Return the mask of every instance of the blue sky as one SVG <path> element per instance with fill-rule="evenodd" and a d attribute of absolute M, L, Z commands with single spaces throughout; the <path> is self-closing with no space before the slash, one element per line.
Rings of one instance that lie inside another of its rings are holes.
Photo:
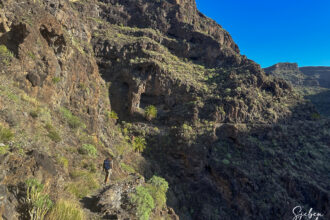
<path fill-rule="evenodd" d="M 230 33 L 234 40 L 238 45 L 242 54 L 255 61 L 263 67 L 269 66 L 279 62 L 296 62 L 301 66 L 316 66 L 321 65 L 326 66 L 330 66 L 330 0 L 196 0 L 198 9 L 207 16 L 215 20 L 225 29 Z"/>

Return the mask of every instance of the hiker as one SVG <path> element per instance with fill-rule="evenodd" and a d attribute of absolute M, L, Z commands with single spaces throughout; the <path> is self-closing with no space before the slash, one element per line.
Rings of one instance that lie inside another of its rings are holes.
<path fill-rule="evenodd" d="M 104 184 L 106 185 L 109 179 L 110 179 L 111 171 L 112 173 L 113 163 L 113 159 L 112 161 L 110 157 L 108 157 L 104 160 L 103 165 L 103 171 L 107 172 L 106 173 Z"/>

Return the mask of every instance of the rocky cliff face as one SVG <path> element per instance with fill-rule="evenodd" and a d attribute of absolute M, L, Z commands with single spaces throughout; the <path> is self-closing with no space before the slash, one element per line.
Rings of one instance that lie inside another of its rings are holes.
<path fill-rule="evenodd" d="M 300 69 L 296 63 L 279 63 L 264 69 L 267 74 L 279 78 L 283 79 L 292 84 L 298 92 L 313 103 L 321 114 L 325 116 L 329 116 L 330 114 L 329 110 L 330 105 L 329 94 L 329 82 L 328 84 L 329 68 L 327 67 L 300 67 Z"/>
<path fill-rule="evenodd" d="M 4 195 L 0 201 L 0 214 L 5 218 L 14 219 L 24 214 L 24 210 L 18 210 L 24 190 L 20 176 L 35 177 L 50 187 L 51 197 L 54 201 L 65 198 L 71 201 L 81 201 L 87 218 L 101 217 L 108 218 L 136 218 L 136 208 L 127 198 L 141 185 L 148 186 L 140 176 L 150 179 L 155 174 L 168 180 L 167 207 L 152 209 L 151 218 L 192 219 L 279 219 L 292 218 L 292 208 L 300 204 L 325 213 L 329 203 L 329 188 L 327 184 L 329 145 L 329 121 L 320 117 L 313 105 L 295 93 L 286 81 L 267 76 L 258 64 L 241 55 L 238 48 L 228 33 L 222 27 L 198 12 L 194 0 L 171 0 L 149 1 L 145 0 L 25 1 L 1 0 L 0 43 L 2 47 L 0 54 L 2 71 L 0 125 L 15 134 L 11 140 L 2 139 L 1 164 L 0 192 Z M 96 170 L 100 162 L 95 163 L 95 156 L 103 157 L 108 154 L 115 156 L 115 167 L 111 185 L 102 189 L 98 184 L 103 180 Z M 133 137 L 145 138 L 147 147 L 142 154 L 134 151 L 131 145 L 136 142 L 128 140 Z M 158 113 L 156 119 L 146 119 L 146 106 L 155 106 Z M 299 73 L 296 66 L 280 65 L 270 69 L 276 71 L 282 68 Z M 135 173 L 132 180 L 130 173 Z"/>
<path fill-rule="evenodd" d="M 318 81 L 321 87 L 330 88 L 330 67 L 325 67 L 319 66 L 321 67 L 300 67 L 299 70 L 306 75 L 311 77 L 315 77 Z"/>
<path fill-rule="evenodd" d="M 330 68 L 328 67 L 303 67 L 299 68 L 301 72 L 308 76 L 308 77 L 313 78 L 318 82 L 319 86 L 316 90 L 318 91 L 308 94 L 307 98 L 311 100 L 316 107 L 317 107 L 321 114 L 328 116 L 330 116 L 330 110 L 329 112 L 330 105 L 330 101 L 329 97 L 330 91 L 329 92 L 330 86 L 330 77 L 329 79 Z"/>
<path fill-rule="evenodd" d="M 48 103 L 54 108 L 65 105 L 74 109 L 80 109 L 80 114 L 91 127 L 97 128 L 98 120 L 95 120 L 104 108 L 109 109 L 109 106 L 105 107 L 107 100 L 101 100 L 105 85 L 98 73 L 98 68 L 94 58 L 90 54 L 92 48 L 86 48 L 86 52 L 81 49 L 77 44 L 75 47 L 75 38 L 80 39 L 88 43 L 90 40 L 90 34 L 80 19 L 75 17 L 69 20 L 60 20 L 55 17 L 50 15 L 45 9 L 38 7 L 29 2 L 5 2 L 1 4 L 6 4 L 6 10 L 2 9 L 3 20 L 2 25 L 6 27 L 0 35 L 0 44 L 8 48 L 14 55 L 13 63 L 8 67 L 4 66 L 3 73 L 13 78 L 17 83 L 20 88 L 24 89 L 26 93 L 40 100 Z M 68 32 L 63 26 L 73 26 L 72 22 L 78 24 Z M 79 32 L 76 37 L 74 32 Z M 83 89 L 89 88 L 88 92 Z"/>
<path fill-rule="evenodd" d="M 320 82 L 315 78 L 312 74 L 308 75 L 301 71 L 301 68 L 298 68 L 298 64 L 296 63 L 279 63 L 264 69 L 264 70 L 268 75 L 272 75 L 278 78 L 281 78 L 293 84 L 293 85 L 302 86 L 318 86 Z"/>
<path fill-rule="evenodd" d="M 83 39 L 87 44 L 90 40 L 90 35 L 84 24 L 78 17 L 73 15 L 68 1 L 62 4 L 63 10 L 61 19 L 50 14 L 48 9 L 54 7 L 53 2 L 25 1 L 0 1 L 1 26 L 0 33 L 1 55 L 1 96 L 0 100 L 1 116 L 1 131 L 6 131 L 14 138 L 4 138 L 3 133 L 1 133 L 1 167 L 2 173 L 0 179 L 2 190 L 0 216 L 5 219 L 12 219 L 25 218 L 26 211 L 22 210 L 24 193 L 15 195 L 12 190 L 20 191 L 18 187 L 28 178 L 34 177 L 46 184 L 53 199 L 59 199 L 64 190 L 68 193 L 68 188 L 71 183 L 70 173 L 81 165 L 75 166 L 76 161 L 85 160 L 86 165 L 90 159 L 79 159 L 78 150 L 84 144 L 91 143 L 92 133 L 96 137 L 104 136 L 107 129 L 102 124 L 106 121 L 105 112 L 111 110 L 106 93 L 105 83 L 99 75 L 97 63 L 91 54 L 91 47 L 87 48 L 85 53 L 80 44 L 76 44 L 77 39 Z M 72 147 L 71 154 L 66 150 Z M 86 142 L 86 138 L 91 140 Z M 85 138 L 84 142 L 81 138 Z"/>
<path fill-rule="evenodd" d="M 180 11 L 185 5 L 164 1 L 160 3 L 112 2 L 101 9 L 105 10 L 101 14 L 102 21 L 94 21 L 93 26 L 98 26 L 93 36 L 93 42 L 100 69 L 105 79 L 111 82 L 110 95 L 113 108 L 127 120 L 127 114 L 131 116 L 138 115 L 141 108 L 151 104 L 156 105 L 162 113 L 168 112 L 167 118 L 182 118 L 183 114 L 176 116 L 174 112 L 179 112 L 174 108 L 180 109 L 188 107 L 179 107 L 184 103 L 195 102 L 189 107 L 198 114 L 201 109 L 197 105 L 198 97 L 203 98 L 205 104 L 209 100 L 216 103 L 216 108 L 213 104 L 204 106 L 203 111 L 206 111 L 205 118 L 219 122 L 228 121 L 242 122 L 259 120 L 264 121 L 265 117 L 251 109 L 266 106 L 266 99 L 261 98 L 261 102 L 256 105 L 252 104 L 258 93 L 264 91 L 266 97 L 291 97 L 289 87 L 284 81 L 272 82 L 267 79 L 259 66 L 238 53 L 237 47 L 226 32 L 220 26 L 216 25 L 200 15 L 194 8 L 187 9 L 186 15 L 180 19 Z M 115 20 L 108 17 L 120 13 L 113 11 L 117 6 L 120 12 L 126 13 L 126 23 L 120 23 L 120 19 Z M 165 28 L 145 28 L 153 25 L 148 23 L 156 19 L 156 24 L 162 23 Z M 88 14 L 90 10 L 86 5 L 81 5 L 84 14 Z M 192 25 L 190 20 L 198 16 L 198 24 Z M 210 28 L 204 30 L 199 26 L 203 23 L 214 24 L 203 28 Z M 146 11 L 142 13 L 136 8 L 140 3 Z M 275 107 L 275 112 L 287 112 L 286 110 Z M 221 116 L 221 112 L 216 109 L 224 109 L 225 114 Z M 164 10 L 156 15 L 151 14 L 158 10 Z M 187 117 L 193 117 L 181 111 Z M 130 24 L 130 17 L 134 17 Z"/>

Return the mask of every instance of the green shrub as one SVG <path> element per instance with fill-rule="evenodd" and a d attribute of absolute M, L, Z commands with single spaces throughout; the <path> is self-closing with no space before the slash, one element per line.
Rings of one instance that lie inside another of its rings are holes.
<path fill-rule="evenodd" d="M 164 207 L 165 207 L 166 201 L 166 193 L 168 189 L 168 182 L 163 178 L 157 176 L 153 176 L 148 182 L 148 183 L 147 187 L 150 194 L 153 198 L 155 203 L 156 208 L 160 210 Z"/>
<path fill-rule="evenodd" d="M 5 45 L 0 45 L 0 58 L 3 64 L 8 65 L 10 61 L 14 56 L 12 52 L 10 50 L 9 51 Z"/>
<path fill-rule="evenodd" d="M 61 78 L 59 77 L 53 77 L 52 80 L 53 83 L 56 84 L 61 81 Z"/>
<path fill-rule="evenodd" d="M 8 49 L 5 45 L 0 45 L 0 56 L 7 57 L 13 57 L 13 53 L 9 50 Z"/>
<path fill-rule="evenodd" d="M 145 110 L 145 115 L 146 119 L 150 121 L 155 118 L 157 117 L 157 108 L 155 106 L 151 105 L 150 105 L 146 107 Z"/>
<path fill-rule="evenodd" d="M 9 146 L 7 145 L 0 145 L 0 155 L 3 155 L 9 152 Z"/>
<path fill-rule="evenodd" d="M 45 127 L 48 132 L 48 135 L 47 136 L 52 140 L 57 143 L 58 142 L 60 142 L 62 140 L 60 135 L 59 134 L 55 129 L 50 123 L 47 123 Z"/>
<path fill-rule="evenodd" d="M 230 164 L 230 161 L 227 159 L 223 159 L 222 162 L 223 164 L 228 165 Z"/>
<path fill-rule="evenodd" d="M 67 109 L 63 107 L 60 110 L 60 111 L 62 115 L 66 120 L 70 127 L 75 129 L 81 127 L 86 128 L 86 126 L 81 120 L 79 117 L 73 115 L 70 110 Z"/>
<path fill-rule="evenodd" d="M 77 151 L 81 154 L 86 154 L 90 156 L 94 156 L 93 157 L 97 156 L 97 150 L 94 145 L 90 144 L 83 144 L 81 148 Z"/>
<path fill-rule="evenodd" d="M 315 112 L 311 114 L 312 121 L 313 120 L 319 120 L 321 117 L 319 113 Z"/>
<path fill-rule="evenodd" d="M 184 123 L 182 126 L 180 133 L 181 137 L 188 143 L 191 144 L 196 137 L 196 133 L 193 128 L 193 127 L 188 124 Z"/>
<path fill-rule="evenodd" d="M 68 168 L 69 162 L 67 158 L 63 156 L 57 156 L 57 162 L 66 169 Z"/>
<path fill-rule="evenodd" d="M 225 91 L 226 94 L 230 94 L 231 93 L 231 89 L 230 88 L 226 88 Z"/>
<path fill-rule="evenodd" d="M 110 112 L 108 112 L 108 117 L 109 119 L 113 119 L 117 120 L 118 118 L 118 116 L 116 112 L 112 111 Z"/>
<path fill-rule="evenodd" d="M 2 126 L 1 124 L 0 126 L 0 143 L 7 143 L 13 139 L 14 135 L 10 129 Z"/>
<path fill-rule="evenodd" d="M 49 130 L 48 136 L 50 139 L 57 143 L 61 141 L 61 138 L 59 134 L 54 130 L 50 131 Z"/>
<path fill-rule="evenodd" d="M 193 128 L 189 125 L 185 123 L 182 125 L 182 129 L 187 132 L 193 132 Z"/>
<path fill-rule="evenodd" d="M 44 191 L 44 185 L 40 183 L 35 179 L 27 179 L 25 183 L 27 188 L 26 193 L 26 200 L 25 200 L 28 211 L 31 219 L 36 220 L 43 220 L 48 211 L 50 210 L 53 205 L 53 204 L 48 195 Z"/>
<path fill-rule="evenodd" d="M 143 152 L 146 147 L 146 141 L 144 137 L 135 137 L 132 144 L 133 145 L 133 149 L 138 152 Z"/>
<path fill-rule="evenodd" d="M 136 192 L 130 195 L 130 202 L 134 205 L 136 209 L 136 213 L 137 217 L 141 220 L 149 220 L 149 217 L 150 213 L 154 207 L 155 207 L 153 198 L 151 196 L 146 188 L 142 186 L 138 186 L 136 189 Z"/>
<path fill-rule="evenodd" d="M 47 219 L 52 220 L 84 220 L 84 211 L 75 203 L 71 201 L 61 200 L 59 200 L 55 205 L 48 216 L 47 215 Z"/>

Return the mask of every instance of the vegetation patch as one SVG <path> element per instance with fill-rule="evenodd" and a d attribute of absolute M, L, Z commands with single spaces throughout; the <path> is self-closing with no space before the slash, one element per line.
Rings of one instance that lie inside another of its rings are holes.
<path fill-rule="evenodd" d="M 7 145 L 0 144 L 0 155 L 3 155 L 9 152 L 9 146 Z"/>
<path fill-rule="evenodd" d="M 10 60 L 14 57 L 13 53 L 9 50 L 8 49 L 5 45 L 0 45 L 0 58 L 3 64 L 5 65 L 9 65 Z"/>
<path fill-rule="evenodd" d="M 16 103 L 20 100 L 20 97 L 16 94 L 11 91 L 7 91 L 7 94 L 6 94 L 9 100 L 10 100 Z"/>
<path fill-rule="evenodd" d="M 115 45 L 128 45 L 138 43 L 146 44 L 144 43 L 155 45 L 157 50 L 142 49 L 143 55 L 130 60 L 130 65 L 136 65 L 153 62 L 163 73 L 176 80 L 179 86 L 185 85 L 188 92 L 192 86 L 199 91 L 210 92 L 218 86 L 215 84 L 206 84 L 207 81 L 214 78 L 218 70 L 205 68 L 204 66 L 196 64 L 186 59 L 179 58 L 163 45 L 157 39 L 165 38 L 169 41 L 173 41 L 173 43 L 178 43 L 175 39 L 164 36 L 159 31 L 151 29 L 146 29 L 116 25 L 112 25 L 105 30 L 99 30 L 93 33 L 94 36 L 100 37 L 100 36 L 104 37 L 110 41 Z M 119 63 L 120 59 L 117 60 Z"/>
<path fill-rule="evenodd" d="M 107 113 L 108 119 L 113 119 L 117 120 L 118 118 L 118 117 L 117 113 L 113 111 L 110 111 Z"/>
<path fill-rule="evenodd" d="M 151 120 L 157 117 L 157 108 L 155 106 L 151 105 L 150 105 L 146 107 L 145 110 L 145 116 L 148 121 L 152 121 Z"/>
<path fill-rule="evenodd" d="M 78 151 L 80 154 L 87 155 L 94 157 L 98 156 L 97 155 L 97 150 L 94 145 L 90 144 L 83 144 L 81 148 L 78 149 Z"/>
<path fill-rule="evenodd" d="M 121 161 L 120 166 L 125 172 L 130 173 L 135 173 L 136 172 L 134 168 L 129 165 L 126 164 L 122 162 Z"/>
<path fill-rule="evenodd" d="M 132 144 L 133 148 L 136 152 L 140 152 L 140 153 L 144 151 L 146 147 L 146 141 L 144 137 L 140 136 L 139 137 L 135 137 Z"/>
<path fill-rule="evenodd" d="M 0 124 L 0 143 L 7 143 L 13 139 L 14 135 L 13 133 L 10 129 L 5 127 Z"/>
<path fill-rule="evenodd" d="M 66 190 L 76 197 L 77 198 L 82 198 L 88 195 L 91 191 L 99 188 L 99 185 L 98 180 L 95 175 L 86 171 L 76 170 L 69 174 L 73 178 L 74 182 L 68 184 L 66 188 Z"/>
<path fill-rule="evenodd" d="M 130 202 L 135 206 L 136 212 L 137 217 L 141 220 L 149 220 L 149 216 L 151 212 L 154 208 L 155 206 L 154 201 L 147 188 L 143 186 L 139 186 L 136 188 L 136 192 L 130 196 Z"/>
<path fill-rule="evenodd" d="M 92 173 L 96 173 L 97 169 L 96 166 L 94 162 L 89 162 L 83 161 L 82 166 L 82 167 Z"/>
<path fill-rule="evenodd" d="M 168 184 L 166 180 L 162 178 L 157 176 L 153 176 L 145 185 L 146 186 L 140 186 L 136 188 L 136 192 L 130 195 L 130 201 L 136 209 L 136 213 L 139 219 L 144 220 L 148 220 L 150 214 L 153 209 L 160 210 L 162 210 L 166 205 L 166 193 L 168 189 Z"/>
<path fill-rule="evenodd" d="M 61 113 L 63 117 L 64 117 L 71 128 L 76 129 L 80 127 L 85 128 L 86 128 L 86 126 L 81 120 L 79 117 L 73 115 L 70 110 L 69 110 L 64 107 L 63 106 L 60 110 Z"/>
<path fill-rule="evenodd" d="M 30 217 L 30 219 L 40 220 L 44 219 L 44 217 L 47 213 L 52 207 L 53 203 L 50 199 L 48 194 L 46 194 L 44 189 L 44 185 L 40 183 L 35 179 L 31 178 L 33 179 L 30 179 L 26 180 L 25 185 L 26 183 L 26 201 L 25 199 L 27 209 Z"/>
<path fill-rule="evenodd" d="M 230 161 L 227 159 L 223 159 L 222 162 L 223 164 L 228 165 L 230 164 Z"/>
<path fill-rule="evenodd" d="M 56 157 L 58 163 L 66 169 L 68 168 L 69 162 L 67 158 L 63 156 L 58 155 L 57 158 Z"/>
<path fill-rule="evenodd" d="M 53 126 L 49 123 L 47 123 L 45 127 L 48 132 L 48 135 L 47 136 L 53 141 L 57 143 L 61 141 L 62 139 L 60 135 Z"/>
<path fill-rule="evenodd" d="M 22 99 L 23 100 L 35 106 L 39 106 L 40 104 L 38 100 L 32 97 L 31 97 L 25 93 L 23 93 L 21 97 Z"/>
<path fill-rule="evenodd" d="M 50 213 L 47 217 L 47 219 L 52 220 L 84 220 L 84 212 L 82 208 L 79 205 L 72 201 L 63 200 L 59 200 L 52 209 Z"/>
<path fill-rule="evenodd" d="M 53 83 L 56 84 L 60 82 L 61 80 L 61 78 L 59 77 L 53 77 L 52 80 Z"/>
<path fill-rule="evenodd" d="M 156 176 L 153 176 L 147 183 L 147 188 L 151 196 L 153 197 L 155 204 L 156 209 L 160 210 L 165 207 L 166 203 L 166 193 L 168 189 L 169 188 L 168 183 L 164 178 Z"/>
<path fill-rule="evenodd" d="M 193 144 L 196 139 L 196 136 L 197 134 L 193 127 L 188 124 L 184 123 L 179 130 L 179 134 L 184 141 L 189 145 Z M 202 126 L 201 124 L 199 129 L 197 129 L 201 132 L 204 132 L 203 124 Z"/>

